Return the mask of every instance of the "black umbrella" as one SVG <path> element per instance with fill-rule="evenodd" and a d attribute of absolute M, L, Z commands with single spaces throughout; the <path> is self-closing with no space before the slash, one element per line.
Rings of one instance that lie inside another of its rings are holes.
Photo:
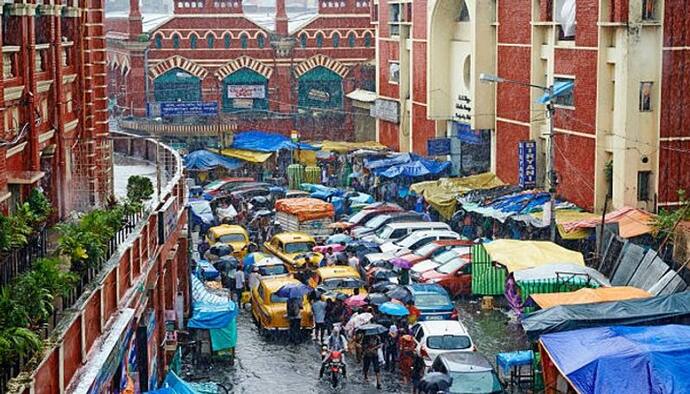
<path fill-rule="evenodd" d="M 219 257 L 221 257 L 229 255 L 233 253 L 233 247 L 227 244 L 220 243 L 211 247 L 209 250 L 210 253 Z"/>
<path fill-rule="evenodd" d="M 389 278 L 397 277 L 397 274 L 391 270 L 387 269 L 379 269 L 373 274 L 373 278 L 375 282 L 382 281 L 389 281 Z"/>
<path fill-rule="evenodd" d="M 227 272 L 229 270 L 237 268 L 239 264 L 238 260 L 232 255 L 227 255 L 220 257 L 218 261 L 214 263 L 214 267 L 219 271 L 223 272 Z"/>
<path fill-rule="evenodd" d="M 371 287 L 371 291 L 375 293 L 386 293 L 392 290 L 400 287 L 400 285 L 393 283 L 389 281 L 382 281 L 375 284 Z"/>
<path fill-rule="evenodd" d="M 431 394 L 435 394 L 439 391 L 444 392 L 449 389 L 452 384 L 453 379 L 449 376 L 445 374 L 438 372 L 432 372 L 425 375 L 421 380 L 419 384 L 419 388 L 421 392 Z"/>
<path fill-rule="evenodd" d="M 391 298 L 392 299 L 396 299 L 404 303 L 406 303 L 412 299 L 411 293 L 406 289 L 403 287 L 397 287 L 385 292 L 385 295 Z"/>
<path fill-rule="evenodd" d="M 366 300 L 370 305 L 374 305 L 377 306 L 389 301 L 391 299 L 384 294 L 378 293 L 371 293 L 367 295 Z"/>
<path fill-rule="evenodd" d="M 365 324 L 359 327 L 358 327 L 356 331 L 364 334 L 364 336 L 371 336 L 383 334 L 388 332 L 388 329 L 387 329 L 383 326 L 379 324 Z"/>
<path fill-rule="evenodd" d="M 379 260 L 372 262 L 367 268 L 374 267 L 381 268 L 390 269 L 394 266 L 392 264 L 385 260 Z"/>

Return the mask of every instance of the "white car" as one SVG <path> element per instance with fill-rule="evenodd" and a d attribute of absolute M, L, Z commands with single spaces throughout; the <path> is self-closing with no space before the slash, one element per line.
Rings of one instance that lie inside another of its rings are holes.
<path fill-rule="evenodd" d="M 456 240 L 462 238 L 459 234 L 450 230 L 425 230 L 421 231 L 415 231 L 402 238 L 397 241 L 384 243 L 380 245 L 380 248 L 383 253 L 393 252 L 394 253 L 401 251 L 400 255 L 408 254 L 411 251 L 434 241 L 443 240 Z"/>
<path fill-rule="evenodd" d="M 467 253 L 468 248 L 464 247 L 458 247 L 446 251 L 430 259 L 419 262 L 412 267 L 410 275 L 414 281 L 418 281 L 424 273 L 434 269 L 453 260 L 454 259 Z"/>
<path fill-rule="evenodd" d="M 417 342 L 416 352 L 422 356 L 427 367 L 430 367 L 438 355 L 453 352 L 475 352 L 476 348 L 465 326 L 460 322 L 456 320 L 440 321 L 425 321 L 419 322 L 411 327 L 412 334 Z"/>

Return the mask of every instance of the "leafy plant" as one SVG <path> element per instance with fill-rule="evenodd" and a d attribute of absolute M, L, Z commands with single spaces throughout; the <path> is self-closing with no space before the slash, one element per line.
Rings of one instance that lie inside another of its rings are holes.
<path fill-rule="evenodd" d="M 45 321 L 50 317 L 53 310 L 53 301 L 54 297 L 50 290 L 43 285 L 43 281 L 40 275 L 35 271 L 31 271 L 21 276 L 20 276 L 12 286 L 13 297 L 22 304 L 26 311 L 30 328 L 38 328 L 39 324 Z"/>
<path fill-rule="evenodd" d="M 67 272 L 60 267 L 60 260 L 57 258 L 43 258 L 34 262 L 32 273 L 36 275 L 40 286 L 49 290 L 51 294 L 63 296 L 67 295 L 74 287 L 78 281 L 78 277 L 73 273 Z"/>
<path fill-rule="evenodd" d="M 127 197 L 129 201 L 136 204 L 140 204 L 144 201 L 150 199 L 154 192 L 153 185 L 150 179 L 146 177 L 134 175 L 128 178 L 127 191 Z"/>
<path fill-rule="evenodd" d="M 0 363 L 5 364 L 16 361 L 19 357 L 26 357 L 41 348 L 42 342 L 36 333 L 24 327 L 6 327 L 0 329 Z"/>
<path fill-rule="evenodd" d="M 0 252 L 8 252 L 11 248 L 11 228 L 9 219 L 5 216 L 0 215 Z"/>
<path fill-rule="evenodd" d="M 34 188 L 31 192 L 26 202 L 33 214 L 36 221 L 39 222 L 45 222 L 48 218 L 52 211 L 52 206 L 50 202 L 43 192 L 38 189 Z"/>
<path fill-rule="evenodd" d="M 672 232 L 678 221 L 683 220 L 690 220 L 690 201 L 686 199 L 686 194 L 685 190 L 678 190 L 680 206 L 672 210 L 661 209 L 657 216 L 654 219 L 652 226 L 653 226 L 655 235 L 659 237 L 666 237 Z"/>

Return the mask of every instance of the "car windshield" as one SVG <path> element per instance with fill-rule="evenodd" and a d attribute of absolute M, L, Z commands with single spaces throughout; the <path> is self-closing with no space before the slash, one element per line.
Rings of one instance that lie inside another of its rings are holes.
<path fill-rule="evenodd" d="M 269 276 L 280 275 L 288 273 L 287 270 L 284 265 L 280 264 L 276 265 L 259 267 L 259 274 L 262 276 Z"/>
<path fill-rule="evenodd" d="M 379 215 L 371 219 L 366 222 L 365 226 L 371 228 L 377 228 L 383 224 L 385 223 L 385 222 L 389 217 L 386 215 Z"/>
<path fill-rule="evenodd" d="M 452 378 L 452 385 L 449 390 L 450 393 L 495 393 L 501 391 L 502 387 L 495 373 L 491 371 L 484 371 L 482 372 L 467 372 L 463 373 L 457 372 L 451 372 L 450 375 Z"/>
<path fill-rule="evenodd" d="M 299 253 L 310 253 L 315 245 L 313 242 L 295 242 L 286 244 L 284 248 L 286 253 L 290 254 Z"/>
<path fill-rule="evenodd" d="M 433 261 L 439 264 L 444 264 L 458 257 L 458 254 L 453 250 L 449 250 L 433 258 Z"/>
<path fill-rule="evenodd" d="M 436 243 L 432 242 L 432 243 L 427 244 L 415 251 L 415 255 L 416 254 L 420 256 L 427 256 L 439 247 Z"/>
<path fill-rule="evenodd" d="M 336 289 L 353 289 L 362 287 L 362 283 L 360 280 L 353 278 L 336 278 L 334 279 L 327 279 L 320 285 L 324 288 L 329 290 Z"/>
<path fill-rule="evenodd" d="M 271 299 L 271 303 L 286 303 L 288 299 L 286 298 L 288 297 L 282 297 L 278 296 L 275 294 L 271 294 L 270 301 Z"/>
<path fill-rule="evenodd" d="M 471 347 L 471 342 L 469 337 L 465 335 L 445 335 L 441 336 L 429 336 L 427 339 L 427 346 L 429 349 L 440 350 L 460 350 L 467 349 Z"/>
<path fill-rule="evenodd" d="M 245 242 L 246 242 L 246 238 L 244 234 L 235 233 L 233 234 L 226 234 L 222 235 L 218 238 L 218 242 L 223 243 Z"/>
<path fill-rule="evenodd" d="M 437 307 L 446 306 L 451 304 L 450 300 L 447 295 L 441 294 L 428 293 L 426 294 L 419 294 L 415 295 L 414 301 L 416 306 L 425 308 L 432 307 Z"/>
<path fill-rule="evenodd" d="M 387 225 L 380 228 L 380 229 L 375 232 L 376 236 L 382 239 L 388 239 L 391 234 L 394 230 L 389 226 Z"/>
<path fill-rule="evenodd" d="M 455 271 L 467 263 L 467 261 L 461 258 L 456 258 L 444 264 L 436 269 L 436 271 L 442 274 L 449 274 L 454 271 Z"/>

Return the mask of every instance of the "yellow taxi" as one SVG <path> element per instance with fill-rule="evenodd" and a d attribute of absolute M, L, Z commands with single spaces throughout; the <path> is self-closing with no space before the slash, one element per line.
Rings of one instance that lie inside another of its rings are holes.
<path fill-rule="evenodd" d="M 361 279 L 360 275 L 357 270 L 349 266 L 333 266 L 331 267 L 323 267 L 316 270 L 316 275 L 317 293 L 321 294 L 323 298 L 334 298 L 336 293 L 341 293 L 350 296 L 354 295 L 355 289 L 359 289 L 358 295 L 366 295 L 367 293 L 364 283 Z"/>
<path fill-rule="evenodd" d="M 283 276 L 279 277 L 267 277 L 260 279 L 258 286 L 252 290 L 251 301 L 252 314 L 262 334 L 268 331 L 285 330 L 289 329 L 289 322 L 287 318 L 287 299 L 274 294 L 284 285 L 293 283 L 299 285 L 299 281 L 290 277 Z M 314 322 L 310 304 L 305 296 L 303 302 L 303 307 L 301 317 L 301 325 L 302 329 L 310 330 L 314 328 Z"/>
<path fill-rule="evenodd" d="M 224 224 L 210 228 L 206 236 L 209 246 L 213 246 L 217 244 L 229 244 L 233 249 L 233 255 L 238 258 L 243 258 L 247 253 L 250 242 L 249 234 L 246 229 L 238 225 Z"/>
<path fill-rule="evenodd" d="M 311 252 L 315 245 L 316 247 L 316 242 L 314 238 L 308 234 L 295 232 L 284 233 L 276 234 L 272 239 L 264 244 L 264 249 L 287 263 L 288 267 L 292 273 L 307 268 L 317 267 L 323 258 L 321 253 Z"/>

